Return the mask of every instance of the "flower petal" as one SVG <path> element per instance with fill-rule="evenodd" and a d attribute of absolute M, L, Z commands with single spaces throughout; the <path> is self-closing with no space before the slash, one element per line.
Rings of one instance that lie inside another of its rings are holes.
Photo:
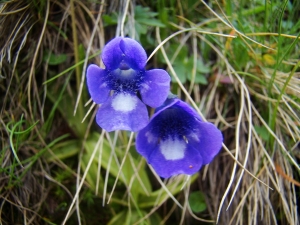
<path fill-rule="evenodd" d="M 200 169 L 202 165 L 210 163 L 212 160 L 221 149 L 223 137 L 221 133 L 213 124 L 201 121 L 200 117 L 192 107 L 180 100 L 171 96 L 169 97 L 162 106 L 158 108 L 157 112 L 152 117 L 148 125 L 139 132 L 136 139 L 136 146 L 137 152 L 144 156 L 149 164 L 151 164 L 156 171 L 160 176 L 165 178 L 182 173 L 190 175 L 195 173 Z"/>
<path fill-rule="evenodd" d="M 147 59 L 147 55 L 143 47 L 136 41 L 130 38 L 123 38 L 120 42 L 120 48 L 124 55 L 124 60 L 129 66 L 131 68 L 135 70 L 143 70 L 146 64 Z"/>
<path fill-rule="evenodd" d="M 123 38 L 121 37 L 117 37 L 108 42 L 104 47 L 101 56 L 102 60 L 104 64 L 108 70 L 114 70 L 118 68 L 120 64 L 123 59 L 123 53 L 120 48 L 120 43 Z"/>
<path fill-rule="evenodd" d="M 163 104 L 163 103 L 166 99 L 170 90 L 170 77 L 168 73 L 164 70 L 160 69 L 154 69 L 145 72 L 144 81 L 141 88 L 140 92 L 142 97 L 143 102 L 148 105 L 155 108 Z"/>
<path fill-rule="evenodd" d="M 116 130 L 128 130 L 133 132 L 137 132 L 146 126 L 149 120 L 148 116 L 148 112 L 146 107 L 136 96 L 125 93 L 120 93 L 113 96 L 106 101 L 99 109 L 96 115 L 96 120 L 99 126 L 109 132 Z"/>
<path fill-rule="evenodd" d="M 221 131 L 217 128 L 214 124 L 206 122 L 200 122 L 197 126 L 197 131 L 187 136 L 187 139 L 190 145 L 191 145 L 195 148 L 197 148 L 203 160 L 203 165 L 210 163 L 213 159 L 219 152 L 222 146 L 223 138 Z"/>
<path fill-rule="evenodd" d="M 148 163 L 151 164 L 154 169 L 160 177 L 167 178 L 176 175 L 182 174 L 186 174 L 191 175 L 195 173 L 201 168 L 202 164 L 202 159 L 199 151 L 189 144 L 182 139 L 172 139 L 172 138 L 162 141 L 155 137 L 155 134 L 152 134 L 147 128 L 143 129 L 138 133 L 136 141 L 136 146 L 137 150 L 141 155 L 145 157 Z"/>
<path fill-rule="evenodd" d="M 105 76 L 107 76 L 107 71 L 103 69 L 102 69 L 96 65 L 92 64 L 87 69 L 87 75 L 86 73 L 87 79 L 87 86 L 92 99 L 95 103 L 100 104 L 104 102 L 108 99 L 110 91 L 107 86 L 107 85 L 104 80 L 105 80 Z"/>
<path fill-rule="evenodd" d="M 158 148 L 151 154 L 148 162 L 153 166 L 158 175 L 164 178 L 168 178 L 175 175 L 184 174 L 190 175 L 194 174 L 198 171 L 199 171 L 202 165 L 202 159 L 199 153 L 196 149 L 192 148 L 189 148 L 189 146 L 186 146 L 186 147 L 183 157 L 177 160 L 167 159 L 166 158 L 162 153 L 162 145 L 160 145 L 160 148 Z M 176 149 L 176 145 L 177 145 L 181 142 L 174 142 L 173 144 L 174 150 Z M 182 146 L 178 146 L 179 149 Z"/>
<path fill-rule="evenodd" d="M 159 114 L 164 110 L 174 105 L 180 101 L 181 100 L 176 97 L 173 97 L 172 93 L 170 97 L 170 94 L 163 104 L 155 109 L 155 113 L 153 115 L 151 120 L 152 120 Z"/>
<path fill-rule="evenodd" d="M 188 104 L 180 100 L 176 102 L 177 107 L 178 106 L 187 113 L 189 114 L 191 118 L 193 117 L 197 119 L 198 121 L 202 121 L 202 120 L 198 113 Z"/>

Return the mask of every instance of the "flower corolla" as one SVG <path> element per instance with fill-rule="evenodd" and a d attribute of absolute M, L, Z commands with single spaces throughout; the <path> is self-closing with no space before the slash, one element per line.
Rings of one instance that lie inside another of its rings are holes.
<path fill-rule="evenodd" d="M 105 70 L 94 64 L 90 65 L 87 70 L 87 86 L 92 99 L 94 102 L 101 105 L 96 115 L 96 121 L 98 125 L 107 131 L 122 130 L 127 130 L 135 132 L 145 127 L 150 122 L 146 105 L 154 108 L 159 106 L 164 102 L 168 95 L 170 87 L 170 77 L 166 71 L 161 69 L 154 69 L 146 71 L 145 68 L 147 60 L 147 56 L 145 51 L 141 45 L 136 41 L 129 38 L 117 37 L 108 42 L 102 52 L 102 60 L 105 66 Z"/>
<path fill-rule="evenodd" d="M 212 123 L 202 121 L 198 114 L 186 103 L 177 98 L 169 97 L 161 107 L 157 108 L 148 125 L 137 133 L 136 144 L 137 152 L 141 154 L 154 169 L 160 177 L 167 178 L 175 175 L 184 174 L 191 175 L 197 172 L 204 165 L 210 163 L 220 150 L 222 146 L 223 137 L 221 131 Z"/>

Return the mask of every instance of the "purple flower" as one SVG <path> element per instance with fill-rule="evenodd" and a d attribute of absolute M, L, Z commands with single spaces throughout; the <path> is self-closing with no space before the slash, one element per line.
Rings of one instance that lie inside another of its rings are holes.
<path fill-rule="evenodd" d="M 128 38 L 117 37 L 110 41 L 104 48 L 102 54 L 102 59 L 106 68 L 103 69 L 93 64 L 88 67 L 87 72 L 87 84 L 89 92 L 94 102 L 98 104 L 102 104 L 96 115 L 96 120 L 99 126 L 109 132 L 115 130 L 127 130 L 135 132 L 145 127 L 149 121 L 148 111 L 146 105 L 153 107 L 158 107 L 164 102 L 168 95 L 170 86 L 170 77 L 166 71 L 161 69 L 155 69 L 147 71 L 145 69 L 147 58 L 146 52 L 138 42 L 132 39 Z M 141 100 L 137 97 L 137 93 L 141 96 Z"/>
<path fill-rule="evenodd" d="M 187 104 L 177 98 L 168 98 L 164 104 L 158 108 L 147 126 L 141 130 L 139 132 L 136 139 L 136 148 L 139 153 L 146 158 L 147 162 L 152 165 L 158 175 L 164 178 L 167 178 L 174 175 L 183 174 L 191 175 L 197 172 L 201 167 L 203 165 L 210 163 L 222 147 L 223 138 L 221 132 L 211 123 L 201 121 L 201 119 L 197 113 Z"/>

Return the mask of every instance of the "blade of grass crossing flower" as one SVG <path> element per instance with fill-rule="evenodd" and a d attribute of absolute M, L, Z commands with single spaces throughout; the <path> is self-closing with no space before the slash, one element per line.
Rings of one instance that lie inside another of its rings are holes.
<path fill-rule="evenodd" d="M 129 212 L 127 216 L 129 217 L 126 218 L 126 222 L 125 224 L 131 225 L 131 215 L 132 213 L 131 204 L 132 202 L 134 206 L 139 216 L 139 217 L 143 217 L 143 215 L 137 203 L 137 199 L 134 199 L 134 198 L 129 190 L 128 197 L 128 212 Z"/>
<path fill-rule="evenodd" d="M 126 0 L 125 7 L 123 11 L 122 9 L 123 13 L 121 20 L 121 26 L 120 30 L 121 32 L 121 36 L 124 37 L 124 28 L 126 17 L 128 12 L 128 8 L 129 6 L 130 0 Z"/>
<path fill-rule="evenodd" d="M 174 203 L 172 207 L 170 208 L 168 214 L 167 212 L 167 216 L 166 214 L 163 219 L 160 223 L 159 225 L 165 225 L 166 223 L 166 222 L 173 213 L 177 207 L 178 206 Z"/>
<path fill-rule="evenodd" d="M 139 224 L 147 218 L 151 216 L 155 211 L 159 209 L 159 207 L 161 207 L 162 203 L 163 205 L 166 200 L 167 200 L 168 196 L 166 196 L 166 198 L 162 201 L 156 201 L 154 204 L 151 204 L 147 207 L 148 209 L 150 205 L 152 208 L 148 214 L 147 214 L 135 223 L 132 225 L 137 225 Z M 177 206 L 178 205 L 174 202 L 172 209 L 170 210 L 171 212 L 175 210 Z M 164 219 L 163 221 L 161 221 L 160 225 L 162 224 L 166 224 L 164 222 L 164 220 L 166 221 L 166 217 L 169 217 L 171 214 L 168 216 L 164 216 Z M 160 198 L 160 194 L 157 195 L 157 199 L 158 200 L 158 198 Z M 160 192 L 161 193 L 165 190 L 161 189 Z"/>
<path fill-rule="evenodd" d="M 94 148 L 94 149 L 89 160 L 81 180 L 76 190 L 76 194 L 75 194 L 71 204 L 69 207 L 68 211 L 62 223 L 64 225 L 67 221 L 70 216 L 71 216 L 71 212 L 75 203 L 77 200 L 83 184 L 87 175 L 88 172 L 94 159 L 98 149 L 96 148 Z M 99 142 L 103 140 L 100 137 Z"/>
<path fill-rule="evenodd" d="M 82 123 L 83 123 L 92 110 L 96 105 L 97 104 L 93 102 L 93 103 L 84 117 L 81 122 Z"/>
<path fill-rule="evenodd" d="M 113 156 L 115 155 L 115 148 L 118 136 L 118 131 L 115 131 L 113 143 L 112 143 L 108 133 L 106 133 L 106 136 L 111 146 L 111 152 L 108 162 L 106 172 L 104 184 L 103 195 L 103 200 L 102 204 L 104 207 L 105 203 L 105 200 L 107 191 L 107 187 L 109 175 L 110 168 Z"/>
<path fill-rule="evenodd" d="M 149 60 L 152 55 L 160 48 L 164 58 L 171 72 L 179 86 L 184 93 L 188 100 L 194 108 L 199 114 L 203 120 L 204 121 L 206 122 L 206 120 L 202 113 L 199 109 L 195 102 L 190 95 L 184 86 L 181 82 L 174 69 L 167 55 L 163 46 L 167 41 L 168 40 L 180 33 L 183 33 L 181 32 L 177 32 L 172 35 L 171 35 L 162 42 L 160 36 L 160 30 L 158 26 L 156 29 L 156 37 L 158 41 L 159 45 L 157 47 L 149 57 L 148 60 Z M 187 29 L 182 31 L 184 31 L 184 32 L 192 30 L 195 30 L 193 29 Z M 235 36 L 227 35 L 229 37 L 234 37 L 235 39 Z M 207 33 L 214 34 L 218 34 L 209 32 Z M 204 32 L 202 33 L 206 33 L 208 32 Z M 198 34 L 197 34 L 198 36 L 200 35 Z"/>
<path fill-rule="evenodd" d="M 101 139 L 99 148 L 98 163 L 98 171 L 97 169 L 98 173 L 97 172 L 96 186 L 95 195 L 98 195 L 99 186 L 100 182 L 101 168 L 102 157 L 103 145 L 103 137 L 105 132 L 103 129 L 101 135 L 100 139 Z"/>
<path fill-rule="evenodd" d="M 130 146 L 132 142 L 134 136 L 134 132 L 131 132 L 129 140 L 127 145 L 126 150 L 124 155 L 120 166 L 119 171 L 115 180 L 111 193 L 108 199 L 107 204 L 109 204 L 111 198 L 117 183 L 119 177 L 122 170 L 122 168 L 124 164 L 128 153 L 130 148 Z"/>
<path fill-rule="evenodd" d="M 164 190 L 162 187 L 159 192 L 153 205 L 155 206 L 160 205 L 161 199 L 163 198 Z M 166 185 L 168 180 L 166 180 L 162 183 L 165 185 Z M 167 199 L 167 196 L 164 198 Z M 163 199 L 162 203 L 164 201 Z M 168 193 L 167 194 L 168 196 Z"/>
<path fill-rule="evenodd" d="M 150 55 L 147 60 L 147 63 L 159 49 L 162 48 L 163 45 L 173 38 L 180 34 L 191 31 L 196 31 L 200 29 L 198 28 L 186 28 L 188 29 L 183 29 L 172 34 L 162 41 L 161 41 L 160 37 L 158 40 L 160 40 L 158 45 L 157 46 Z M 202 32 L 208 34 L 213 34 L 222 36 L 227 37 L 236 38 L 236 36 L 228 35 L 224 34 L 220 34 L 211 32 L 201 31 Z M 159 30 L 159 27 L 155 28 Z"/>
<path fill-rule="evenodd" d="M 197 60 L 198 53 L 197 52 L 197 43 L 198 45 L 196 35 L 194 35 L 192 36 L 193 52 L 193 64 L 192 73 L 191 82 L 189 88 L 189 94 L 191 94 L 194 87 L 195 80 L 196 76 Z"/>
<path fill-rule="evenodd" d="M 177 76 L 169 60 L 168 59 L 163 47 L 164 46 L 161 46 L 161 50 L 166 61 L 171 71 L 172 75 L 174 75 L 175 78 L 182 90 L 185 94 L 187 98 L 191 101 L 191 103 L 195 108 L 201 116 L 205 122 L 205 119 L 201 113 L 193 100 L 184 87 Z M 236 157 L 234 157 L 236 163 L 237 163 L 244 169 L 253 177 L 264 184 L 264 185 L 269 186 L 267 185 L 261 181 L 242 166 L 236 159 Z M 160 41 L 159 28 L 157 28 L 156 31 L 157 41 L 158 39 L 159 44 L 163 43 Z M 211 43 L 210 45 L 217 53 L 219 52 L 222 57 L 223 59 L 224 57 Z M 243 83 L 244 82 L 240 81 L 242 85 L 245 90 L 247 89 Z M 223 143 L 223 147 L 229 151 L 224 144 Z M 228 67 L 232 69 L 232 67 L 228 64 L 226 64 L 230 66 Z M 220 204 L 219 213 L 220 213 L 221 206 Z M 225 199 L 225 196 L 223 196 L 224 200 L 223 199 L 223 203 Z M 230 187 L 231 186 L 228 186 L 228 191 Z M 227 61 L 226 59 L 223 61 Z M 197 34 L 200 36 L 202 35 Z M 237 77 L 240 79 L 238 76 Z M 236 73 L 235 75 L 237 75 Z M 232 184 L 232 181 L 231 182 Z"/>
<path fill-rule="evenodd" d="M 91 102 L 93 102 L 92 98 L 91 98 L 85 103 L 84 107 L 88 106 Z"/>
<path fill-rule="evenodd" d="M 182 206 L 178 201 L 169 190 L 166 186 L 161 180 L 159 176 L 158 176 L 153 168 L 149 165 L 149 167 L 151 170 L 153 174 L 156 178 L 158 182 L 159 182 L 161 186 L 172 200 L 177 204 L 177 206 L 181 208 L 182 210 L 183 208 Z"/>
<path fill-rule="evenodd" d="M 184 190 L 184 202 L 183 209 L 181 213 L 181 216 L 180 225 L 183 225 L 185 217 L 186 212 L 189 204 L 189 199 L 188 201 L 190 189 L 190 185 L 187 185 Z"/>
<path fill-rule="evenodd" d="M 148 197 L 149 195 L 150 194 L 143 181 L 139 174 L 140 169 L 143 169 L 140 167 L 144 166 L 145 159 L 144 161 L 144 159 L 140 160 L 140 161 L 137 167 L 136 167 L 132 157 L 129 153 L 129 158 L 134 171 L 134 175 L 131 178 L 129 184 L 129 190 L 131 190 L 132 185 L 136 178 L 137 178 L 142 188 Z"/>
<path fill-rule="evenodd" d="M 188 92 L 181 82 L 175 71 L 170 62 L 163 46 L 164 45 L 161 45 L 162 42 L 160 36 L 160 31 L 158 26 L 156 29 L 156 35 L 160 48 L 161 46 L 161 51 L 166 62 L 171 72 L 171 73 L 174 77 L 176 81 L 180 87 L 181 89 L 184 93 L 195 109 L 199 114 L 204 121 L 206 121 L 204 117 L 198 108 L 196 104 L 189 94 Z"/>
<path fill-rule="evenodd" d="M 82 71 L 81 80 L 78 93 L 74 110 L 74 115 L 76 113 L 81 96 L 85 79 L 86 74 L 86 70 L 87 64 L 89 58 L 88 56 L 90 52 L 93 41 L 94 38 L 97 30 L 99 29 L 98 26 L 94 26 L 91 36 L 89 41 L 87 50 L 86 51 L 86 55 L 84 60 L 82 61 L 84 62 Z M 95 22 L 95 24 L 100 24 L 100 19 L 102 18 L 102 14 L 105 0 L 102 0 L 100 4 L 100 6 L 97 18 Z M 104 44 L 104 41 L 101 41 L 105 38 L 102 36 L 100 44 L 101 50 Z M 99 32 L 100 34 L 101 36 L 103 32 Z"/>
<path fill-rule="evenodd" d="M 85 58 L 84 60 L 82 60 L 65 70 L 53 77 L 49 79 L 43 83 L 44 85 L 53 81 L 65 74 L 71 71 L 77 67 L 85 62 Z M 88 60 L 89 59 L 93 58 L 97 56 L 102 52 L 100 50 L 98 51 L 94 54 L 90 56 L 89 56 Z"/>
<path fill-rule="evenodd" d="M 110 156 L 109 161 L 107 165 L 107 171 L 110 171 L 110 166 L 112 162 L 112 157 L 114 157 L 115 161 L 115 162 L 118 166 L 118 172 L 116 175 L 116 181 L 118 180 L 119 176 L 121 176 L 127 189 L 127 193 L 128 201 L 127 203 L 128 207 L 128 213 L 131 214 L 131 203 L 133 203 L 138 214 L 142 217 L 142 214 L 137 203 L 137 198 L 133 197 L 138 193 L 132 193 L 130 189 L 130 186 L 127 186 L 127 181 L 122 170 L 124 164 L 126 159 L 126 155 L 127 153 L 126 152 L 124 157 L 123 155 L 123 159 L 121 165 L 120 164 L 118 160 L 117 155 L 115 151 L 112 151 Z M 107 134 L 108 139 L 113 150 L 114 148 L 115 150 L 114 146 L 116 146 L 116 142 L 118 137 L 119 132 L 116 131 L 115 134 L 113 143 L 111 143 L 108 133 Z M 105 181 L 104 190 L 106 192 L 107 191 L 107 187 L 108 173 L 106 173 Z M 127 148 L 129 149 L 134 135 L 133 131 L 130 138 L 131 139 L 128 143 Z M 112 197 L 114 191 L 112 190 L 107 203 L 108 205 Z M 103 202 L 104 205 L 105 199 L 103 196 L 104 201 Z M 107 194 L 105 193 L 104 197 Z M 115 182 L 114 186 L 116 184 Z M 127 224 L 126 221 L 125 224 Z"/>
<path fill-rule="evenodd" d="M 191 176 L 190 175 L 186 175 L 186 178 L 180 190 L 183 190 L 187 185 L 190 180 Z"/>

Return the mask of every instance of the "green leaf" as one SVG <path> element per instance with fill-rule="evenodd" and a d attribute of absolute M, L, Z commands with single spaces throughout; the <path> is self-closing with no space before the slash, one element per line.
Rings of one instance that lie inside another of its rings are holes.
<path fill-rule="evenodd" d="M 138 34 L 146 34 L 147 32 L 147 26 L 141 24 L 137 22 L 135 24 L 135 29 Z"/>
<path fill-rule="evenodd" d="M 86 151 L 82 158 L 82 166 L 87 165 L 89 160 L 100 137 L 99 133 L 95 133 L 90 135 L 88 139 L 84 144 Z M 131 178 L 136 174 L 131 163 L 130 157 L 128 154 L 122 169 L 123 175 L 119 175 L 119 180 L 123 183 L 127 185 L 131 184 Z M 110 159 L 111 151 L 112 151 L 109 144 L 107 140 L 103 140 L 101 164 L 102 167 L 107 170 L 108 168 L 108 163 Z M 145 191 L 141 186 L 141 184 L 135 176 L 135 178 L 131 187 L 131 193 L 134 199 L 140 194 L 147 195 Z M 137 172 L 146 190 L 150 193 L 152 189 L 148 176 L 144 169 L 141 169 Z M 88 174 L 92 177 L 90 181 L 96 181 L 96 176 L 98 171 L 97 168 L 99 161 L 99 157 L 95 157 L 92 166 L 94 166 L 94 169 L 91 168 Z M 109 170 L 110 174 L 116 177 L 119 171 L 119 166 L 113 158 Z M 120 150 L 117 146 L 114 150 L 116 155 L 117 155 L 121 162 L 124 155 L 124 150 Z M 136 159 L 132 158 L 132 162 L 133 162 L 136 168 L 141 161 Z M 145 161 L 143 161 L 141 167 L 144 168 L 145 164 Z"/>
<path fill-rule="evenodd" d="M 194 81 L 196 84 L 202 84 L 206 85 L 208 82 L 205 75 L 202 73 L 207 73 L 211 70 L 203 64 L 201 60 L 200 62 L 198 59 L 197 63 L 196 72 L 195 76 Z M 192 80 L 192 70 L 194 66 L 194 61 L 193 57 L 191 57 L 186 60 L 185 65 L 186 71 L 185 71 L 187 79 L 190 81 Z"/>
<path fill-rule="evenodd" d="M 135 8 L 135 17 L 138 18 L 149 18 L 157 16 L 159 14 L 156 12 L 151 12 L 149 7 L 143 7 L 139 5 L 138 4 Z"/>
<path fill-rule="evenodd" d="M 209 67 L 205 65 L 204 64 L 202 61 L 198 60 L 197 63 L 197 71 L 201 73 L 209 73 L 211 71 L 210 67 Z"/>
<path fill-rule="evenodd" d="M 65 54 L 55 54 L 48 51 L 47 50 L 43 58 L 43 59 L 46 63 L 47 61 L 49 65 L 58 65 L 64 63 L 67 59 L 67 55 Z"/>
<path fill-rule="evenodd" d="M 81 145 L 80 140 L 69 140 L 67 141 L 61 142 L 57 144 L 53 147 L 51 149 L 54 154 L 55 155 L 52 155 L 48 152 L 45 153 L 45 159 L 49 162 L 55 161 L 57 158 L 61 160 L 68 158 L 75 155 L 80 151 L 80 147 Z"/>
<path fill-rule="evenodd" d="M 130 225 L 135 224 L 148 214 L 148 211 L 127 210 L 126 210 L 123 210 L 112 218 L 108 223 L 108 225 Z M 160 224 L 161 220 L 160 216 L 159 216 L 156 212 L 147 217 L 144 219 L 139 223 L 137 224 L 150 225 L 155 225 Z"/>
<path fill-rule="evenodd" d="M 135 7 L 135 29 L 139 39 L 141 34 L 146 34 L 148 29 L 148 26 L 161 27 L 165 27 L 165 24 L 160 21 L 159 19 L 155 18 L 158 14 L 157 12 L 151 12 L 149 7 L 143 7 L 138 5 L 138 6 Z"/>
<path fill-rule="evenodd" d="M 254 126 L 255 131 L 256 131 L 261 138 L 266 141 L 270 140 L 269 139 L 269 131 L 265 128 L 267 127 L 261 126 Z"/>
<path fill-rule="evenodd" d="M 87 121 L 81 123 L 83 117 L 82 117 L 80 113 L 76 113 L 74 116 L 74 109 L 75 101 L 74 96 L 68 93 L 64 92 L 59 93 L 58 91 L 58 87 L 53 85 L 49 89 L 47 93 L 47 97 L 48 97 L 50 101 L 52 101 L 57 109 L 68 124 L 69 128 L 79 137 L 84 137 L 87 128 L 86 127 L 88 126 Z"/>
<path fill-rule="evenodd" d="M 140 208 L 146 208 L 156 206 L 161 204 L 170 198 L 167 192 L 161 187 L 161 188 L 155 191 L 151 192 L 149 196 L 140 196 L 140 198 L 138 204 Z M 181 181 L 168 183 L 166 186 L 169 191 L 174 195 L 180 192 L 183 186 L 186 181 L 187 180 L 183 179 Z M 199 174 L 197 173 L 192 176 L 191 177 L 189 182 L 192 183 L 198 178 Z"/>
<path fill-rule="evenodd" d="M 124 210 L 122 211 L 113 217 L 107 224 L 108 225 L 124 225 L 124 218 L 126 218 L 126 215 L 128 213 Z"/>
<path fill-rule="evenodd" d="M 206 76 L 200 73 L 196 73 L 195 82 L 197 84 L 201 84 L 205 85 L 209 83 L 208 82 Z"/>
<path fill-rule="evenodd" d="M 178 77 L 181 82 L 181 83 L 185 83 L 186 81 L 186 68 L 184 64 L 176 63 L 174 65 L 174 69 Z M 176 83 L 177 83 L 175 79 L 175 78 L 172 77 L 172 81 Z"/>
<path fill-rule="evenodd" d="M 203 212 L 207 207 L 205 202 L 205 198 L 203 193 L 199 191 L 195 191 L 197 192 L 192 192 L 189 197 L 189 203 L 192 211 L 195 213 Z"/>
<path fill-rule="evenodd" d="M 118 22 L 117 14 L 116 13 L 112 13 L 114 14 L 108 15 L 106 14 L 102 16 L 104 22 L 104 26 L 116 25 Z"/>
<path fill-rule="evenodd" d="M 163 23 L 156 19 L 150 18 L 139 18 L 137 21 L 142 24 L 144 24 L 150 26 L 165 27 L 165 25 Z"/>

